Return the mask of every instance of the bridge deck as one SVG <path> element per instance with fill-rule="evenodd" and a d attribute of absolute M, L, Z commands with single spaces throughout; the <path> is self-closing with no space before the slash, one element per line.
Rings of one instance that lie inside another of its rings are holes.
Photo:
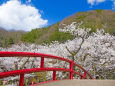
<path fill-rule="evenodd" d="M 63 80 L 61 81 L 56 81 L 43 84 L 37 86 L 115 86 L 115 80 Z"/>

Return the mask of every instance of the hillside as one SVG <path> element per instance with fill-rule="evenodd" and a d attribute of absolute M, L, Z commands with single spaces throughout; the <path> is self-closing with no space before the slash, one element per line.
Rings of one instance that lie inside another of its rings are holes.
<path fill-rule="evenodd" d="M 27 32 L 21 31 L 15 31 L 11 30 L 13 31 L 8 31 L 2 28 L 0 28 L 0 47 L 7 47 L 11 45 L 19 42 L 20 41 L 23 34 Z"/>
<path fill-rule="evenodd" d="M 60 23 L 57 23 L 49 27 L 45 28 L 38 29 L 34 29 L 30 32 L 22 36 L 22 38 L 21 38 L 23 42 L 26 42 L 39 44 L 48 43 L 48 44 L 52 42 L 53 41 L 65 42 L 65 41 L 69 39 L 73 39 L 73 36 L 69 33 L 59 32 L 58 28 L 59 24 Z"/>
<path fill-rule="evenodd" d="M 106 33 L 107 32 L 113 35 L 115 35 L 115 12 L 110 10 L 93 10 L 95 11 L 81 12 L 77 13 L 62 20 L 62 21 L 55 24 L 51 26 L 46 28 L 36 29 L 35 29 L 28 33 L 22 36 L 22 41 L 24 42 L 35 43 L 39 44 L 46 43 L 50 43 L 51 41 L 55 41 L 64 42 L 69 39 L 73 39 L 75 37 L 72 37 L 69 33 L 59 32 L 58 29 L 61 28 L 65 27 L 67 25 L 72 24 L 70 23 L 75 22 L 80 23 L 82 20 L 83 24 L 79 27 L 85 28 L 89 28 L 93 29 L 90 31 L 95 32 L 97 28 L 98 29 L 104 29 Z"/>
<path fill-rule="evenodd" d="M 81 26 L 82 28 L 86 27 L 84 28 L 90 28 L 93 30 L 91 31 L 96 31 L 96 29 L 103 29 L 107 32 L 111 34 L 115 35 L 115 11 L 107 10 L 93 10 L 95 11 L 81 12 L 77 13 L 62 20 L 59 25 L 59 28 L 62 28 L 67 25 L 71 24 L 71 22 L 75 22 L 79 23 L 79 22 L 83 21 L 83 24 Z"/>
<path fill-rule="evenodd" d="M 115 11 L 107 10 L 92 10 L 94 11 L 83 12 L 79 12 L 68 17 L 62 20 L 62 21 L 52 25 L 48 27 L 40 28 L 33 29 L 32 31 L 28 32 L 24 33 L 26 32 L 20 31 L 7 31 L 1 28 L 0 31 L 0 46 L 5 47 L 6 47 L 12 44 L 20 42 L 20 41 L 30 43 L 42 44 L 45 43 L 51 43 L 53 41 L 65 42 L 66 40 L 70 39 L 70 40 L 74 38 L 70 33 L 59 32 L 58 28 L 62 28 L 72 23 L 73 22 L 75 22 L 80 23 L 82 20 L 83 24 L 79 26 L 82 28 L 91 28 L 91 31 L 94 32 L 97 30 L 95 29 L 104 29 L 106 33 L 107 32 L 113 35 L 115 35 Z"/>

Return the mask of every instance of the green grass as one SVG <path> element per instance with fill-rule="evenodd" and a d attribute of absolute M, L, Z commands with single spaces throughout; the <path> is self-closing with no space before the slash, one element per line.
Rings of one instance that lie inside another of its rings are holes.
<path fill-rule="evenodd" d="M 99 14 L 101 14 L 103 10 L 104 9 L 95 9 L 95 11 Z"/>
<path fill-rule="evenodd" d="M 26 34 L 23 35 L 21 39 L 23 42 L 34 43 L 35 43 L 36 39 L 38 39 L 43 35 L 47 33 L 48 29 L 49 28 L 42 28 L 40 29 L 34 29 L 30 32 Z"/>
<path fill-rule="evenodd" d="M 21 39 L 23 42 L 34 43 L 38 44 L 42 44 L 46 43 L 49 44 L 53 42 L 51 41 L 58 41 L 62 43 L 63 42 L 67 41 L 68 39 L 71 40 L 74 38 L 69 32 L 59 32 L 58 27 L 59 26 L 54 26 L 56 27 L 52 28 L 46 27 L 48 28 L 35 29 L 30 32 L 28 32 L 28 33 L 23 35 Z"/>
<path fill-rule="evenodd" d="M 47 42 L 48 44 L 52 42 L 53 41 L 57 41 L 62 43 L 68 40 L 68 39 L 71 40 L 74 38 L 69 32 L 65 33 L 66 32 L 59 32 L 59 30 L 57 28 L 54 33 L 50 36 L 48 40 L 46 40 L 46 44 Z"/>

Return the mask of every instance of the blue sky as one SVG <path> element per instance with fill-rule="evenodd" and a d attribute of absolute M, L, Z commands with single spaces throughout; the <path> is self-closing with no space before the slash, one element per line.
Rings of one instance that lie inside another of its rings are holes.
<path fill-rule="evenodd" d="M 21 3 L 28 5 L 30 5 L 40 11 L 39 12 L 39 13 L 44 20 L 47 20 L 47 25 L 45 26 L 51 25 L 59 21 L 60 21 L 68 16 L 70 16 L 75 13 L 79 12 L 83 12 L 91 10 L 100 9 L 105 9 L 114 10 L 115 6 L 115 0 L 18 0 L 22 2 Z M 0 0 L 0 5 L 2 5 L 2 4 L 7 2 L 10 0 Z"/>
<path fill-rule="evenodd" d="M 32 3 L 34 6 L 41 10 L 43 10 L 44 14 L 43 13 L 43 18 L 45 18 L 49 20 L 49 24 L 56 23 L 58 21 L 60 21 L 66 17 L 78 12 L 82 12 L 90 10 L 99 9 L 108 9 L 112 10 L 112 6 L 113 2 L 109 0 L 105 2 L 99 3 L 92 6 L 92 5 L 87 2 L 87 0 L 44 0 L 46 1 L 42 0 L 33 0 Z"/>

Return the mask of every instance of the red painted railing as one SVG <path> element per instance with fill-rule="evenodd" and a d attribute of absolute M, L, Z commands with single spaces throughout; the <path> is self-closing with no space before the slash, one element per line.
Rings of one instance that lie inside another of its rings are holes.
<path fill-rule="evenodd" d="M 57 80 L 56 79 L 56 71 L 62 71 L 69 72 L 70 76 L 70 79 L 73 79 L 73 73 L 74 73 L 80 76 L 82 80 L 83 78 L 85 79 L 89 78 L 87 77 L 88 75 L 90 79 L 93 79 L 93 77 L 83 68 L 79 65 L 72 62 L 74 61 L 70 60 L 60 57 L 46 54 L 36 53 L 22 52 L 9 52 L 3 51 L 1 52 L 0 53 L 0 57 L 40 57 L 41 59 L 41 63 L 40 68 L 25 69 L 12 71 L 4 72 L 0 73 L 0 78 L 4 78 L 6 77 L 20 75 L 20 77 L 19 86 L 23 86 L 24 78 L 24 74 L 35 72 L 51 71 L 53 71 L 53 81 Z M 44 68 L 44 58 L 58 59 L 59 60 L 65 61 L 70 63 L 70 67 L 69 69 L 61 68 Z M 84 72 L 83 74 L 79 72 L 73 70 L 73 65 L 74 65 L 79 68 Z"/>

